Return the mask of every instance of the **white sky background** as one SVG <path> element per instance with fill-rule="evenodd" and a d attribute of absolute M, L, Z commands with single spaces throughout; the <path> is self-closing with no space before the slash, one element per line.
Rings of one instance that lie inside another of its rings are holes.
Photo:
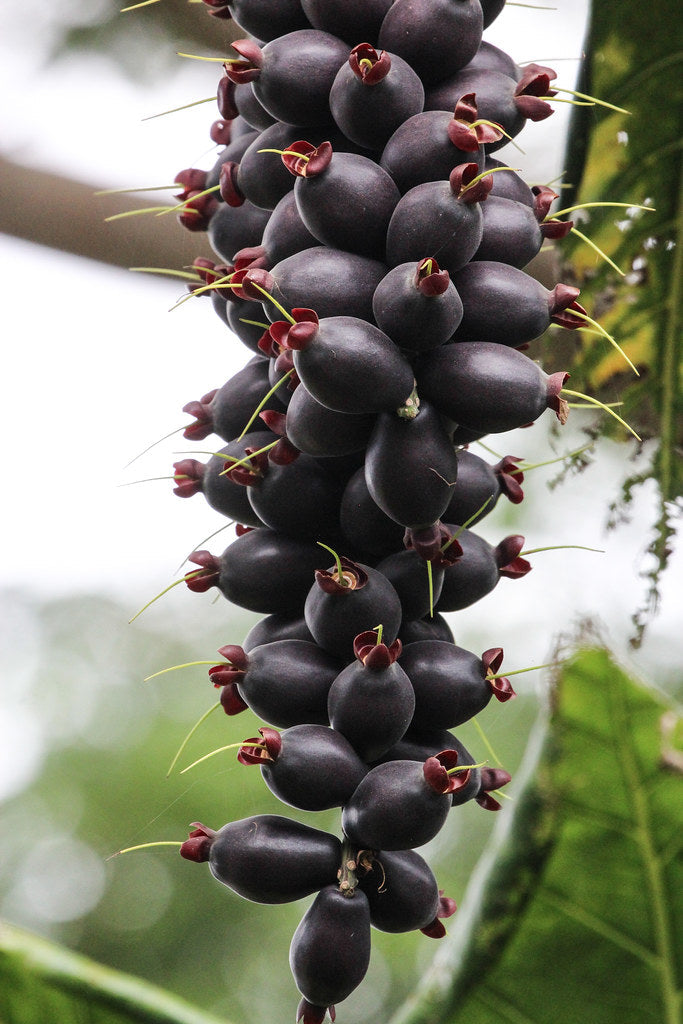
<path fill-rule="evenodd" d="M 199 497 L 184 502 L 172 495 L 170 481 L 120 487 L 124 481 L 169 475 L 174 461 L 190 449 L 180 434 L 152 450 L 126 471 L 125 464 L 149 444 L 187 422 L 181 406 L 227 380 L 250 357 L 246 349 L 230 337 L 207 303 L 192 302 L 169 314 L 168 309 L 183 293 L 183 286 L 117 270 L 0 236 L 0 262 L 3 280 L 3 463 L 5 491 L 1 558 L 3 586 L 27 588 L 44 595 L 82 591 L 113 593 L 130 602 L 132 611 L 177 576 L 179 563 L 194 547 L 207 546 L 218 554 L 232 537 L 228 532 L 205 545 L 204 540 L 221 522 Z M 179 60 L 177 74 L 152 87 L 129 83 L 103 58 L 82 55 L 43 70 L 41 63 L 52 3 L 3 0 L 0 11 L 0 136 L 4 153 L 14 160 L 110 187 L 164 183 L 182 166 L 212 166 L 214 154 L 207 144 L 209 123 L 217 116 L 211 104 L 142 124 L 146 116 L 213 93 L 218 66 Z M 483 646 L 514 644 L 531 659 L 546 660 L 552 634 L 569 627 L 580 613 L 605 621 L 614 647 L 625 656 L 630 614 L 641 600 L 645 585 L 638 579 L 652 515 L 652 494 L 644 490 L 635 506 L 633 526 L 606 537 L 603 532 L 606 500 L 614 495 L 621 470 L 622 449 L 613 446 L 614 456 L 557 491 L 545 493 L 543 471 L 529 475 L 528 493 L 543 496 L 534 506 L 521 505 L 518 525 L 503 525 L 498 512 L 479 532 L 495 543 L 508 532 L 525 532 L 528 547 L 564 542 L 606 548 L 606 555 L 553 551 L 533 557 L 534 572 L 522 582 L 503 581 L 495 593 L 457 618 L 460 636 L 482 636 Z M 509 7 L 485 36 L 523 62 L 533 60 L 557 66 L 560 84 L 572 88 L 577 63 L 560 59 L 581 54 L 584 2 L 556 0 L 554 12 Z M 527 158 L 507 149 L 514 166 L 524 165 L 529 180 L 544 181 L 559 175 L 569 106 L 560 103 L 553 119 L 527 128 L 521 139 Z M 635 664 L 650 673 L 681 658 L 681 608 L 674 581 L 680 577 L 680 554 L 666 577 L 663 611 Z M 531 459 L 547 457 L 547 445 L 539 428 L 494 441 L 497 450 Z M 581 444 L 579 413 L 560 450 Z M 179 606 L 189 598 L 182 587 L 167 598 Z"/>

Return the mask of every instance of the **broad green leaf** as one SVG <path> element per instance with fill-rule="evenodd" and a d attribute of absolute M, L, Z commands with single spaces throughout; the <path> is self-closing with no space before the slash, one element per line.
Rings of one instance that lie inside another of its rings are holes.
<path fill-rule="evenodd" d="M 574 235 L 561 244 L 562 255 L 567 257 L 587 310 L 611 334 L 642 373 L 637 379 L 617 350 L 596 334 L 585 333 L 572 366 L 572 385 L 608 401 L 623 401 L 620 413 L 644 439 L 656 439 L 650 468 L 626 482 L 621 501 L 628 504 L 634 487 L 654 476 L 659 488 L 659 512 L 651 548 L 656 564 L 650 576 L 649 611 L 656 605 L 658 580 L 668 558 L 675 514 L 680 513 L 683 490 L 683 466 L 680 455 L 683 432 L 682 346 L 683 342 L 683 175 L 681 111 L 683 107 L 683 23 L 678 0 L 658 0 L 657 4 L 623 0 L 619 4 L 593 3 L 583 91 L 631 112 L 627 115 L 599 107 L 578 108 L 568 143 L 567 180 L 576 187 L 569 204 L 592 202 L 634 204 L 631 209 L 600 207 L 573 214 L 577 228 L 603 250 L 625 274 L 623 278 Z M 604 416 L 599 426 L 602 431 L 625 436 L 612 418 Z M 647 612 L 644 608 L 635 619 L 641 637 Z M 636 209 L 636 205 L 652 206 L 654 213 Z"/>
<path fill-rule="evenodd" d="M 670 749 L 671 735 L 667 707 L 618 668 L 603 649 L 584 650 L 562 670 L 553 698 L 553 710 L 531 736 L 528 762 L 529 780 L 500 824 L 495 843 L 474 878 L 456 919 L 413 999 L 393 1018 L 391 1024 L 606 1024 L 680 1024 L 680 987 L 683 970 L 683 873 L 682 869 L 683 813 L 680 761 Z"/>
<path fill-rule="evenodd" d="M 201 1012 L 180 999 L 148 983 L 106 967 L 33 934 L 3 922 L 0 926 L 0 1021 L 4 1024 L 228 1024 L 217 1018 Z"/>

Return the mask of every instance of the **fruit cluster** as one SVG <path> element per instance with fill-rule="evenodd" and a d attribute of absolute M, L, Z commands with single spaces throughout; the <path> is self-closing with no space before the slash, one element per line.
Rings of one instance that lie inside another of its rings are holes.
<path fill-rule="evenodd" d="M 478 764 L 452 732 L 496 699 L 504 703 L 515 693 L 500 669 L 504 651 L 495 647 L 478 656 L 458 646 L 442 613 L 464 609 L 490 592 L 502 577 L 519 578 L 528 572 L 521 535 L 505 537 L 495 548 L 470 529 L 504 497 L 522 501 L 520 460 L 509 455 L 493 466 L 466 447 L 483 436 L 533 423 L 548 408 L 565 422 L 564 372 L 547 374 L 520 349 L 554 323 L 576 328 L 584 323 L 577 289 L 561 284 L 549 291 L 523 270 L 548 238 L 561 238 L 572 226 L 548 215 L 556 193 L 544 186 L 531 187 L 492 155 L 526 125 L 551 114 L 553 70 L 533 64 L 522 68 L 481 34 L 504 6 L 503 0 L 203 0 L 213 16 L 234 19 L 244 33 L 218 87 L 219 118 L 210 137 L 223 148 L 213 171 L 181 171 L 182 224 L 206 231 L 219 262 L 196 259 L 193 293 L 209 295 L 218 315 L 254 355 L 224 386 L 185 406 L 193 421 L 184 432 L 193 441 L 215 434 L 226 444 L 205 463 L 187 458 L 175 464 L 175 492 L 184 498 L 201 492 L 211 507 L 238 524 L 236 538 L 220 556 L 197 550 L 185 579 L 192 592 L 217 587 L 229 601 L 263 615 L 240 646 L 227 644 L 209 674 L 228 716 L 249 708 L 265 723 L 238 751 L 241 763 L 259 766 L 266 784 L 283 803 L 309 812 L 341 806 L 343 839 L 281 816 L 266 814 L 228 823 L 217 831 L 197 823 L 181 851 L 247 900 L 277 904 L 318 893 L 292 938 L 290 964 L 301 997 L 296 1020 L 319 1022 L 362 981 L 370 960 L 371 926 L 396 933 L 416 929 L 438 938 L 456 905 L 440 891 L 430 867 L 415 850 L 436 836 L 453 807 L 473 798 L 486 809 L 498 810 L 495 792 L 511 778 L 504 770 Z"/>

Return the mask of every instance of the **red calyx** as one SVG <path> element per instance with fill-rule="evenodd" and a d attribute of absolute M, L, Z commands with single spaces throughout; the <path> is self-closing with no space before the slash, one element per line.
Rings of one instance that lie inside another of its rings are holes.
<path fill-rule="evenodd" d="M 191 231 L 207 231 L 212 216 L 218 207 L 218 201 L 213 194 L 203 194 L 199 192 L 190 192 L 184 202 L 185 204 L 176 217 L 182 226 Z"/>
<path fill-rule="evenodd" d="M 501 702 L 505 702 L 516 695 L 508 679 L 503 677 L 497 678 L 491 678 L 497 674 L 502 663 L 503 657 L 503 649 L 499 648 L 494 648 L 488 650 L 482 654 L 482 661 L 485 671 L 485 675 L 494 696 Z"/>
<path fill-rule="evenodd" d="M 199 401 L 192 401 L 183 406 L 182 411 L 195 417 L 195 421 L 187 426 L 182 433 L 187 440 L 202 440 L 213 432 L 213 419 L 210 404 L 217 393 L 219 389 L 214 389 L 202 397 Z"/>
<path fill-rule="evenodd" d="M 440 752 L 424 761 L 423 772 L 426 782 L 437 792 L 443 794 L 452 793 L 466 785 L 470 777 L 470 769 L 448 775 L 450 770 L 458 766 L 458 752 L 452 748 Z"/>
<path fill-rule="evenodd" d="M 252 486 L 266 474 L 268 466 L 268 453 L 264 452 L 257 453 L 258 449 L 250 446 L 245 448 L 245 457 L 248 461 L 238 459 L 234 460 L 242 464 L 229 469 L 230 463 L 226 462 L 225 474 L 232 482 L 247 486 Z"/>
<path fill-rule="evenodd" d="M 547 219 L 551 205 L 560 196 L 547 186 L 532 186 L 532 192 L 534 196 L 534 213 L 539 223 L 542 237 L 557 240 L 567 237 L 573 227 L 573 221 L 561 221 L 557 219 Z"/>
<path fill-rule="evenodd" d="M 228 0 L 202 0 L 208 9 L 208 13 L 220 19 L 231 19 L 232 15 L 228 4 Z"/>
<path fill-rule="evenodd" d="M 552 97 L 556 95 L 556 91 L 550 89 L 550 82 L 557 77 L 556 73 L 550 68 L 535 64 L 531 64 L 526 67 L 514 93 L 514 101 L 521 114 L 528 119 L 535 122 L 543 120 L 550 116 L 554 111 L 550 104 L 540 97 Z"/>
<path fill-rule="evenodd" d="M 296 308 L 291 310 L 291 316 L 296 321 L 293 325 L 287 321 L 277 321 L 270 326 L 269 332 L 274 342 L 282 348 L 294 351 L 305 350 L 312 342 L 318 333 L 319 319 L 314 310 L 303 308 Z"/>
<path fill-rule="evenodd" d="M 288 145 L 286 150 L 281 157 L 283 163 L 292 175 L 299 177 L 316 177 L 325 170 L 331 161 L 333 154 L 332 145 L 328 142 L 323 142 L 317 147 L 305 140 L 298 140 Z"/>
<path fill-rule="evenodd" d="M 180 846 L 180 854 L 183 858 L 200 863 L 205 862 L 209 860 L 210 851 L 217 834 L 214 830 L 195 822 L 191 826 L 193 830 L 190 834 L 188 839 Z"/>
<path fill-rule="evenodd" d="M 327 1012 L 333 1024 L 336 1018 L 336 1014 L 334 1005 L 324 1006 L 314 1005 L 303 997 L 298 1004 L 296 1020 L 297 1024 L 323 1024 Z"/>
<path fill-rule="evenodd" d="M 430 526 L 420 529 L 407 528 L 403 539 L 404 547 L 409 550 L 414 550 L 426 561 L 431 561 L 436 567 L 445 568 L 455 563 L 463 554 L 462 548 L 457 540 L 453 540 L 443 552 L 442 549 L 445 543 L 451 540 L 451 535 L 440 520 Z"/>
<path fill-rule="evenodd" d="M 232 131 L 231 124 L 234 117 L 226 117 L 215 121 L 211 126 L 209 134 L 211 141 L 217 145 L 226 146 L 230 143 Z"/>
<path fill-rule="evenodd" d="M 368 43 L 361 43 L 352 49 L 349 58 L 349 65 L 354 74 L 364 85 L 371 86 L 376 84 L 387 76 L 391 67 L 391 56 L 383 49 L 380 54 Z"/>
<path fill-rule="evenodd" d="M 451 898 L 443 896 L 444 890 L 439 890 L 439 905 L 436 916 L 431 923 L 419 930 L 428 937 L 437 938 L 441 938 L 445 936 L 446 930 L 444 926 L 441 922 L 441 918 L 447 918 L 451 916 L 456 912 L 457 908 L 455 901 Z"/>
<path fill-rule="evenodd" d="M 234 119 L 239 114 L 235 102 L 235 84 L 227 75 L 227 70 L 223 77 L 219 81 L 217 89 L 217 104 L 220 115 L 227 121 Z"/>
<path fill-rule="evenodd" d="M 459 165 L 454 168 L 449 176 L 449 184 L 457 199 L 468 204 L 485 201 L 493 186 L 493 176 L 489 174 L 482 178 L 473 185 L 471 184 L 480 172 L 477 163 L 472 162 Z"/>
<path fill-rule="evenodd" d="M 438 263 L 434 257 L 426 257 L 418 263 L 414 280 L 416 288 L 424 295 L 428 297 L 441 295 L 447 290 L 450 280 L 449 271 L 440 269 Z"/>
<path fill-rule="evenodd" d="M 506 456 L 494 466 L 494 471 L 499 479 L 501 492 L 514 504 L 520 504 L 524 497 L 524 493 L 520 485 L 524 479 L 524 473 L 517 468 L 517 463 L 523 461 L 520 457 Z"/>
<path fill-rule="evenodd" d="M 237 252 L 233 258 L 235 270 L 260 269 L 268 270 L 273 262 L 268 258 L 267 250 L 261 245 L 250 247 L 245 247 Z"/>
<path fill-rule="evenodd" d="M 182 191 L 176 194 L 174 197 L 181 201 L 185 201 L 192 193 L 204 190 L 206 186 L 207 172 L 196 168 L 186 168 L 177 173 L 174 179 L 174 184 L 182 185 Z"/>
<path fill-rule="evenodd" d="M 511 777 L 509 773 L 504 770 L 485 767 L 481 769 L 481 785 L 478 793 L 475 799 L 478 804 L 486 810 L 497 811 L 501 809 L 501 805 L 495 798 L 490 795 L 491 791 L 498 790 L 511 781 Z"/>
<path fill-rule="evenodd" d="M 250 39 L 240 39 L 232 42 L 231 47 L 245 60 L 224 65 L 225 74 L 232 83 L 239 84 L 251 82 L 260 77 L 261 69 L 264 61 L 262 49 Z"/>
<path fill-rule="evenodd" d="M 387 668 L 399 659 L 402 649 L 402 643 L 398 638 L 389 646 L 378 642 L 379 630 L 369 630 L 361 633 L 356 636 L 353 643 L 353 648 L 356 658 L 367 668 L 377 670 Z"/>
<path fill-rule="evenodd" d="M 188 498 L 193 496 L 202 490 L 203 476 L 206 468 L 204 464 L 195 459 L 186 459 L 173 464 L 175 486 L 172 492 L 179 497 Z"/>
<path fill-rule="evenodd" d="M 569 404 L 561 395 L 561 391 L 571 374 L 563 371 L 559 371 L 549 376 L 547 384 L 547 406 L 555 412 L 558 419 L 561 424 L 566 423 L 569 413 Z"/>
<path fill-rule="evenodd" d="M 245 201 L 245 197 L 239 186 L 238 180 L 239 164 L 233 161 L 227 161 L 222 164 L 219 176 L 220 194 L 222 198 L 228 206 L 235 208 L 242 206 Z"/>
<path fill-rule="evenodd" d="M 206 550 L 194 551 L 187 560 L 199 566 L 201 570 L 188 573 L 184 577 L 188 588 L 193 592 L 202 593 L 217 585 L 220 573 L 220 563 L 216 557 Z"/>
<path fill-rule="evenodd" d="M 275 282 L 272 276 L 268 271 L 258 268 L 251 268 L 236 271 L 231 280 L 235 285 L 239 286 L 237 293 L 239 298 L 252 301 L 263 302 L 273 291 L 275 287 Z"/>
<path fill-rule="evenodd" d="M 340 560 L 344 582 L 340 582 L 336 567 L 330 570 L 315 570 L 315 581 L 324 592 L 331 594 L 339 594 L 348 593 L 362 588 L 368 584 L 368 575 L 360 565 L 342 556 Z"/>
<path fill-rule="evenodd" d="M 449 139 L 457 149 L 466 152 L 478 152 L 479 146 L 499 141 L 503 136 L 502 128 L 483 124 L 472 127 L 473 123 L 477 121 L 478 115 L 475 92 L 461 96 L 456 105 L 453 118 L 449 123 L 447 129 Z"/>
<path fill-rule="evenodd" d="M 495 549 L 495 557 L 499 570 L 499 574 L 508 578 L 516 579 L 526 575 L 532 568 L 529 562 L 525 559 L 518 557 L 523 547 L 525 538 L 520 535 L 510 535 L 502 540 Z"/>
<path fill-rule="evenodd" d="M 274 763 L 279 755 L 282 747 L 282 742 L 280 734 L 277 730 L 267 727 L 263 727 L 258 730 L 261 735 L 261 740 L 257 737 L 248 738 L 238 751 L 237 760 L 244 765 L 250 765 L 268 763 Z"/>
<path fill-rule="evenodd" d="M 585 325 L 585 321 L 581 316 L 572 316 L 572 309 L 586 316 L 586 311 L 582 305 L 575 301 L 580 293 L 578 288 L 560 283 L 549 293 L 549 309 L 551 322 L 566 329 L 576 329 Z"/>

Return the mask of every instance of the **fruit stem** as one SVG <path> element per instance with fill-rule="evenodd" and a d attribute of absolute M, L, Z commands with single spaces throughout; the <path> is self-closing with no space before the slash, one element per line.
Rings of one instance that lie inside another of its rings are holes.
<path fill-rule="evenodd" d="M 141 2 L 135 4 L 124 8 L 120 9 L 119 13 L 124 13 L 154 4 L 161 1 L 159 0 L 141 0 Z"/>
<path fill-rule="evenodd" d="M 476 511 L 467 519 L 463 525 L 459 526 L 457 530 L 441 548 L 441 552 L 444 552 L 459 536 L 481 513 L 493 499 L 495 495 L 491 494 L 486 500 L 477 511 Z"/>
<path fill-rule="evenodd" d="M 587 94 L 566 88 L 555 87 L 556 91 L 565 92 L 581 99 L 591 100 L 595 104 L 600 105 L 617 112 L 628 115 L 630 116 L 632 112 Z"/>
<path fill-rule="evenodd" d="M 212 713 L 221 707 L 220 701 L 218 701 L 206 711 L 192 727 L 182 742 L 170 765 L 165 777 L 167 778 L 171 775 L 179 759 L 188 743 L 194 734 L 209 716 Z"/>
<path fill-rule="evenodd" d="M 148 608 L 156 601 L 167 593 L 172 589 L 180 584 L 201 576 L 205 571 L 204 567 L 184 575 L 183 577 L 175 581 L 170 584 L 149 601 L 128 621 L 130 625 Z"/>
<path fill-rule="evenodd" d="M 203 756 L 180 771 L 180 774 L 184 774 L 197 765 L 222 752 L 236 748 L 251 747 L 259 747 L 263 746 L 263 741 L 241 741 L 218 748 Z"/>
<path fill-rule="evenodd" d="M 559 662 L 547 663 L 516 670 L 508 671 L 493 675 L 487 675 L 487 679 L 490 680 L 501 678 L 505 678 L 512 675 L 520 674 L 549 667 L 558 667 L 564 664 L 564 660 Z M 541 551 L 545 549 L 537 549 Z"/>
<path fill-rule="evenodd" d="M 343 843 L 341 865 L 337 873 L 339 881 L 339 888 L 343 895 L 351 898 L 354 894 L 359 882 L 357 875 L 358 863 L 358 850 L 346 836 Z"/>
<path fill-rule="evenodd" d="M 625 272 L 620 269 L 607 255 L 600 247 L 584 234 L 575 227 L 573 225 L 569 233 L 573 233 L 590 247 L 600 256 L 618 273 L 623 277 L 625 277 Z"/>
<path fill-rule="evenodd" d="M 189 667 L 204 665 L 213 665 L 216 663 L 214 658 L 212 661 L 204 660 L 193 661 L 186 663 L 174 665 L 158 671 L 144 678 L 143 681 L 148 681 L 154 678 L 175 670 L 182 669 Z"/>
<path fill-rule="evenodd" d="M 129 271 L 134 272 L 153 273 L 170 276 L 192 281 L 201 281 L 200 275 L 191 273 L 192 272 L 174 269 L 150 267 L 128 267 Z"/>
<path fill-rule="evenodd" d="M 225 460 L 231 462 L 226 467 L 219 475 L 226 475 L 236 468 L 246 465 L 255 457 L 268 451 L 277 445 L 280 439 L 276 438 L 277 439 L 260 449 L 252 453 L 240 460 L 230 461 L 231 457 L 229 456 L 224 456 Z"/>
<path fill-rule="evenodd" d="M 216 192 L 220 191 L 220 184 L 218 184 L 202 191 L 194 194 L 187 200 L 182 203 L 170 208 L 164 208 L 160 210 L 157 216 L 165 215 L 171 212 L 176 212 L 188 209 L 191 203 L 192 203 L 198 199 Z"/>
<path fill-rule="evenodd" d="M 564 388 L 562 388 L 562 393 L 585 400 L 588 404 L 601 408 L 611 415 L 629 431 L 638 441 L 642 443 L 642 439 L 633 428 L 608 406 L 597 399 L 579 392 Z"/>
<path fill-rule="evenodd" d="M 372 629 L 377 632 L 377 636 L 376 641 L 376 645 L 380 645 L 382 643 L 383 629 L 383 625 L 381 623 Z"/>
<path fill-rule="evenodd" d="M 447 770 L 445 774 L 451 775 L 459 772 L 468 771 L 486 766 L 487 761 L 471 764 L 459 765 Z"/>
<path fill-rule="evenodd" d="M 629 203 L 601 201 L 599 202 L 593 202 L 578 204 L 562 210 L 554 212 L 551 216 L 556 218 L 575 211 L 583 209 L 606 207 L 633 209 L 637 209 L 655 212 L 655 207 Z"/>
<path fill-rule="evenodd" d="M 434 595 L 433 578 L 432 565 L 430 559 L 425 562 L 427 567 L 428 587 L 429 599 L 430 617 L 434 618 Z"/>
<path fill-rule="evenodd" d="M 176 51 L 176 56 L 189 59 L 197 60 L 205 62 L 214 62 L 222 64 L 234 64 L 242 62 L 243 58 L 233 58 L 211 57 L 197 55 Z"/>
<path fill-rule="evenodd" d="M 129 210 L 104 218 L 104 222 L 107 223 L 120 219 L 152 213 L 168 212 L 177 208 L 175 207 L 164 207 L 156 206 L 154 207 L 145 208 L 134 210 Z"/>
<path fill-rule="evenodd" d="M 143 123 L 147 121 L 196 106 L 216 101 L 215 93 L 213 96 L 203 98 L 156 114 L 148 116 L 142 119 Z"/>
<path fill-rule="evenodd" d="M 627 363 L 637 376 L 640 376 L 639 372 L 633 363 L 616 341 L 598 322 L 585 313 L 570 306 L 567 312 L 571 315 L 590 324 L 604 337 L 609 341 Z"/>
<path fill-rule="evenodd" d="M 307 164 L 310 160 L 310 155 L 301 154 L 295 151 L 287 150 L 281 150 L 274 148 L 265 148 L 257 151 L 259 154 L 264 153 L 274 153 L 283 156 L 293 156 Z"/>
<path fill-rule="evenodd" d="M 238 440 L 242 439 L 249 429 L 268 400 L 277 390 L 293 373 L 294 369 L 292 368 L 268 391 L 256 408 L 239 436 Z"/>
<path fill-rule="evenodd" d="M 158 841 L 134 846 L 117 851 L 106 859 L 110 860 L 120 855 L 138 850 L 164 846 L 174 846 L 179 847 L 183 844 L 179 841 Z"/>
<path fill-rule="evenodd" d="M 502 762 L 495 752 L 480 723 L 476 717 L 470 720 L 478 732 L 482 741 L 491 755 L 495 763 L 500 767 L 502 767 Z"/>
<path fill-rule="evenodd" d="M 501 171 L 518 171 L 522 168 L 514 168 L 507 166 L 497 167 L 482 171 L 477 175 L 466 185 L 461 188 L 461 194 L 472 188 L 484 178 L 491 174 Z"/>
<path fill-rule="evenodd" d="M 517 471 L 526 473 L 532 470 L 557 463 L 577 456 L 594 448 L 595 442 L 590 443 L 574 451 L 550 460 L 533 464 L 523 464 L 517 467 Z M 512 470 L 510 475 L 514 476 L 516 471 Z"/>
<path fill-rule="evenodd" d="M 283 306 L 269 293 L 263 288 L 255 282 L 251 281 L 251 286 L 268 298 L 268 299 L 283 315 L 293 326 L 296 322 L 289 312 L 285 310 Z"/>
<path fill-rule="evenodd" d="M 335 560 L 336 566 L 336 570 L 338 578 L 337 582 L 342 586 L 346 587 L 348 584 L 344 576 L 340 558 L 336 551 L 322 542 L 318 541 L 317 544 L 332 554 Z"/>
<path fill-rule="evenodd" d="M 551 546 L 541 547 L 534 549 L 529 549 L 522 551 L 518 557 L 523 557 L 540 552 L 552 550 L 569 549 L 575 549 L 584 550 L 596 553 L 605 553 L 604 549 L 593 549 L 595 548 L 579 545 L 555 545 Z M 513 673 L 505 673 L 509 675 Z"/>

